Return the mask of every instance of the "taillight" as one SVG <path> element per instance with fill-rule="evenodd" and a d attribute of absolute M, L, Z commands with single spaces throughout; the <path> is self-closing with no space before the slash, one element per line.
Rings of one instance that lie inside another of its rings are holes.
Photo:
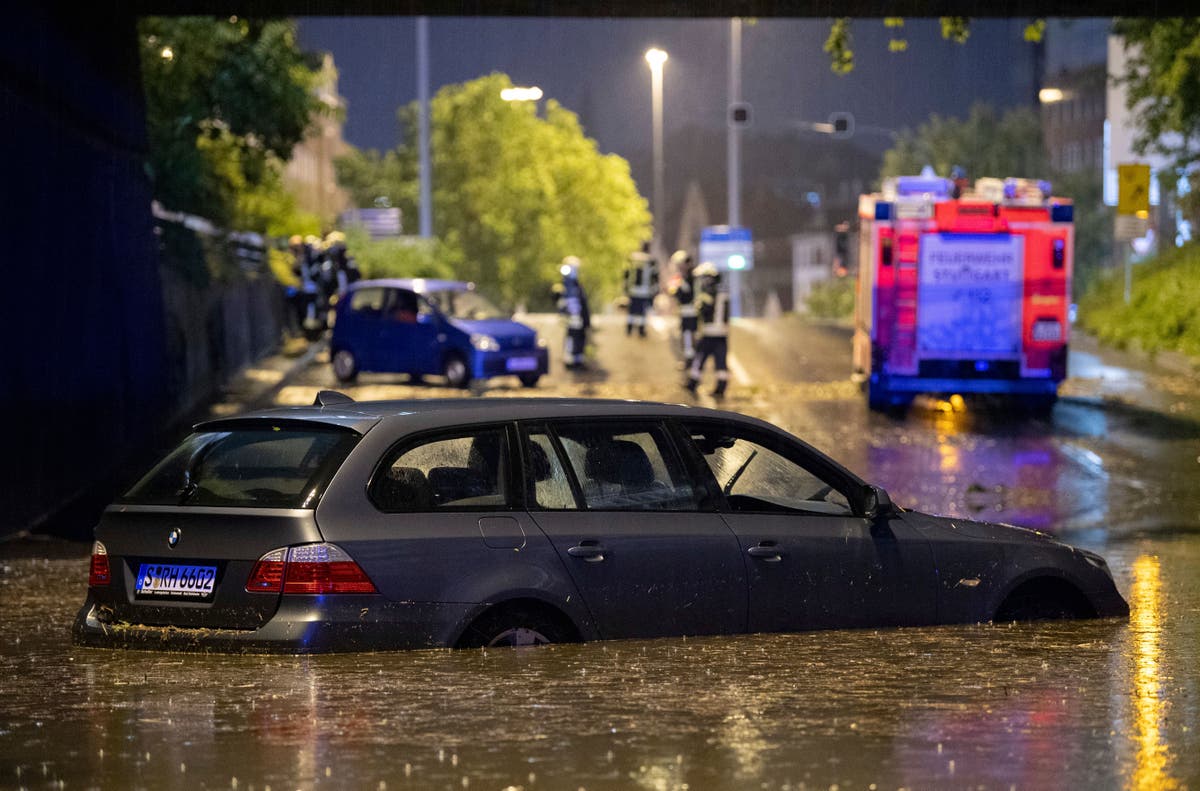
<path fill-rule="evenodd" d="M 287 548 L 280 548 L 263 555 L 257 562 L 252 571 L 245 588 L 249 592 L 256 592 L 277 593 L 281 592 L 286 564 Z"/>
<path fill-rule="evenodd" d="M 89 587 L 101 587 L 108 586 L 111 582 L 111 575 L 108 554 L 105 546 L 100 541 L 94 541 L 92 551 L 89 578 Z"/>
<path fill-rule="evenodd" d="M 257 592 L 312 595 L 335 594 L 373 594 L 378 592 L 365 573 L 345 551 L 333 544 L 323 543 L 276 549 L 262 556 L 254 567 L 246 586 L 247 592 Z"/>

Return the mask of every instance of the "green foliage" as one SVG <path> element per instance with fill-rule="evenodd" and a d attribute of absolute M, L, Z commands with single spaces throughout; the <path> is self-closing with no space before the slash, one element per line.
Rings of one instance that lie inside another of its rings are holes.
<path fill-rule="evenodd" d="M 965 44 L 969 37 L 970 33 L 970 26 L 968 18 L 964 17 L 941 17 L 940 21 L 942 37 L 947 40 L 960 44 Z"/>
<path fill-rule="evenodd" d="M 1200 17 L 1184 18 L 1120 18 L 1114 24 L 1114 33 L 1124 39 L 1126 56 L 1125 70 L 1115 78 L 1126 87 L 1127 105 L 1136 126 L 1133 148 L 1140 154 L 1156 153 L 1166 157 L 1177 177 L 1188 174 L 1200 158 Z M 1192 221 L 1200 223 L 1200 177 L 1192 171 L 1190 180 L 1194 188 L 1180 199 L 1180 206 Z"/>
<path fill-rule="evenodd" d="M 1026 42 L 1035 43 L 1039 43 L 1043 41 L 1046 27 L 1046 23 L 1044 19 L 1035 19 L 1024 28 L 1023 37 Z"/>
<path fill-rule="evenodd" d="M 854 56 L 851 48 L 852 40 L 849 17 L 834 19 L 828 36 L 823 48 L 831 57 L 831 68 L 834 73 L 841 75 L 849 74 L 854 69 Z"/>
<path fill-rule="evenodd" d="M 357 265 L 365 278 L 430 278 L 457 279 L 449 259 L 448 252 L 437 240 L 403 239 L 372 239 L 366 231 L 360 228 L 351 228 L 346 231 L 348 249 L 353 255 Z"/>
<path fill-rule="evenodd" d="M 1181 248 L 1169 248 L 1154 260 L 1134 265 L 1131 304 L 1124 304 L 1124 272 L 1119 267 L 1096 283 L 1079 304 L 1078 324 L 1104 342 L 1121 348 L 1134 345 L 1148 351 L 1175 351 L 1200 357 L 1200 243 L 1192 243 Z"/>
<path fill-rule="evenodd" d="M 925 165 L 931 165 L 937 173 L 947 175 L 955 164 L 964 168 L 970 177 L 991 176 L 1001 177 L 1012 176 L 1042 177 L 1048 171 L 1039 118 L 1033 110 L 1022 108 L 1012 110 L 999 117 L 994 109 L 985 103 L 977 103 L 972 106 L 966 119 L 946 118 L 935 114 L 915 131 L 905 130 L 899 137 L 894 147 L 885 154 L 880 178 L 919 173 Z"/>
<path fill-rule="evenodd" d="M 638 194 L 625 159 L 600 153 L 595 142 L 585 136 L 574 113 L 547 99 L 541 117 L 536 103 L 502 101 L 500 91 L 513 85 L 507 75 L 493 74 L 469 82 L 443 87 L 431 101 L 431 134 L 434 229 L 441 241 L 433 260 L 449 267 L 455 278 L 475 281 L 485 293 L 510 306 L 523 303 L 534 309 L 551 307 L 550 286 L 559 279 L 558 268 L 566 254 L 582 258 L 581 278 L 598 301 L 616 295 L 625 258 L 650 234 L 647 202 Z M 338 165 L 339 180 L 362 202 L 384 195 L 408 217 L 416 217 L 416 112 L 412 105 L 398 113 L 409 144 L 381 156 L 372 152 L 345 157 Z"/>
<path fill-rule="evenodd" d="M 294 145 L 302 139 L 313 114 L 322 108 L 312 91 L 317 75 L 295 43 L 294 25 L 290 22 L 192 17 L 146 17 L 139 21 L 139 42 L 150 147 L 148 166 L 156 198 L 170 209 L 201 215 L 222 226 L 262 231 L 274 226 L 306 224 L 309 218 L 296 216 L 295 204 L 284 197 L 279 174 Z"/>
<path fill-rule="evenodd" d="M 816 317 L 834 319 L 847 318 L 853 315 L 855 299 L 855 283 L 853 277 L 843 277 L 815 283 L 805 300 L 809 313 Z"/>

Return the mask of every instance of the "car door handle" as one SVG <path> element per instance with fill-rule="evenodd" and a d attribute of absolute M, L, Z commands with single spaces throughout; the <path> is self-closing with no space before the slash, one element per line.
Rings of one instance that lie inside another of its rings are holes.
<path fill-rule="evenodd" d="M 588 562 L 594 563 L 603 561 L 605 557 L 606 551 L 604 547 L 596 542 L 585 542 L 578 545 L 570 547 L 567 551 L 572 557 L 581 558 Z"/>
<path fill-rule="evenodd" d="M 759 545 L 751 547 L 746 552 L 753 557 L 760 558 L 767 562 L 780 562 L 782 559 L 782 554 L 775 544 L 765 542 Z"/>

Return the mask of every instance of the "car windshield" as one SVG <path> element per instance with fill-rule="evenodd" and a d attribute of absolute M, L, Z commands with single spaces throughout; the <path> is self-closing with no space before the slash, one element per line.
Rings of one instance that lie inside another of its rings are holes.
<path fill-rule="evenodd" d="M 241 429 L 197 432 L 191 435 L 125 494 L 121 502 L 129 504 L 158 505 L 313 508 L 332 475 L 358 439 L 358 435 L 349 430 L 325 426 L 297 428 L 275 425 Z"/>
<path fill-rule="evenodd" d="M 507 318 L 506 314 L 481 294 L 473 290 L 463 291 L 443 290 L 426 293 L 426 297 L 438 307 L 443 313 L 452 318 L 472 320 Z"/>

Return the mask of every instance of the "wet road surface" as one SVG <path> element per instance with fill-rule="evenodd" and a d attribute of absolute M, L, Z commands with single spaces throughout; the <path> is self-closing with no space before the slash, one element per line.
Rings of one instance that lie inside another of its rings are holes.
<path fill-rule="evenodd" d="M 887 488 L 898 503 L 941 513 L 1035 525 L 1105 555 L 1133 612 L 1128 620 L 597 643 L 532 649 L 304 657 L 205 656 L 82 649 L 70 645 L 69 626 L 85 594 L 87 546 L 64 543 L 0 545 L 0 676 L 0 788 L 292 788 L 603 789 L 1183 788 L 1200 786 L 1200 443 L 1197 381 L 1078 343 L 1064 398 L 1049 417 L 1013 414 L 971 403 L 923 402 L 902 419 L 869 413 L 847 375 L 848 335 L 837 328 L 807 326 L 789 317 L 776 324 L 738 325 L 732 343 L 738 367 L 725 406 L 777 422 Z M 475 390 L 475 396 L 580 395 L 686 400 L 666 322 L 653 323 L 648 340 L 625 339 L 618 322 L 599 327 L 593 370 L 576 377 L 556 368 L 536 391 L 500 379 Z M 365 376 L 347 391 L 359 399 L 453 394 L 437 385 L 409 386 L 399 377 Z M 309 403 L 315 388 L 334 385 L 327 364 L 318 364 L 277 394 L 281 403 Z"/>

